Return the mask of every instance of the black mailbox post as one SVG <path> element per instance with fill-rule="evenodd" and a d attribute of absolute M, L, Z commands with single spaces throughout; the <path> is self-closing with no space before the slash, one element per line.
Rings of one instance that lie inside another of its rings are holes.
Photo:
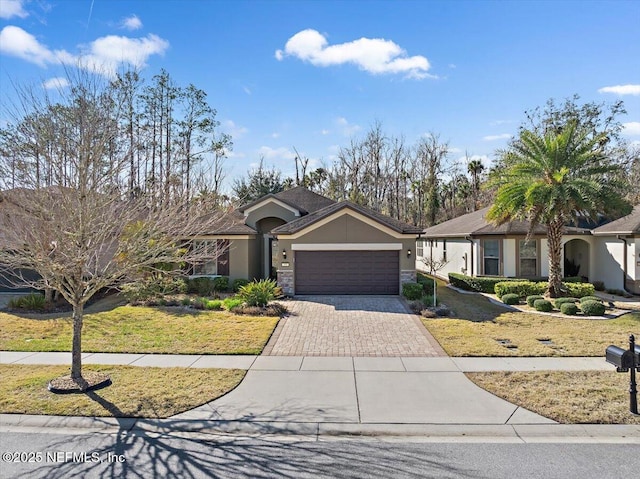
<path fill-rule="evenodd" d="M 630 412 L 635 415 L 638 415 L 637 395 L 636 374 L 636 370 L 640 373 L 640 347 L 635 345 L 635 339 L 634 335 L 630 335 L 629 340 L 629 349 L 625 350 L 619 347 L 612 345 L 606 348 L 606 361 L 616 366 L 616 372 L 630 372 L 630 386 L 629 390 L 630 396 Z"/>

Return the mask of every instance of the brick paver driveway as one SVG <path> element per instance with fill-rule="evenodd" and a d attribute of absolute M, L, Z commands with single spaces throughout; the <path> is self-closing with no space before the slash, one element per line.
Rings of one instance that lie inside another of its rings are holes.
<path fill-rule="evenodd" d="M 285 303 L 292 313 L 281 321 L 263 354 L 277 356 L 389 356 L 394 357 L 405 356 L 447 356 L 415 315 L 408 313 L 399 297 L 391 296 L 302 296 Z"/>

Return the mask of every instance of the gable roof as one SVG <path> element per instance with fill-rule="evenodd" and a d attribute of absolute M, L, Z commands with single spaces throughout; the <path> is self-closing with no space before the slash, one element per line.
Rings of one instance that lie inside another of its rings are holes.
<path fill-rule="evenodd" d="M 513 221 L 505 223 L 501 225 L 495 225 L 485 218 L 490 206 L 485 208 L 460 216 L 431 227 L 427 228 L 423 231 L 423 236 L 427 238 L 444 237 L 459 237 L 474 236 L 497 235 L 528 235 L 530 227 L 530 222 L 526 221 Z M 570 226 L 565 226 L 565 232 L 569 234 L 589 234 L 589 229 Z M 548 232 L 544 225 L 536 225 L 533 231 L 533 235 L 544 235 Z"/>
<path fill-rule="evenodd" d="M 253 235 L 258 234 L 256 230 L 250 226 L 245 224 L 245 218 L 239 211 L 235 210 L 222 215 L 218 221 L 212 226 L 212 230 L 210 234 L 221 235 L 244 235 L 249 234 Z"/>
<path fill-rule="evenodd" d="M 622 234 L 640 234 L 640 205 L 636 205 L 630 214 L 594 229 L 592 232 L 595 235 Z"/>
<path fill-rule="evenodd" d="M 400 221 L 349 201 L 340 201 L 342 202 L 332 204 L 293 221 L 273 229 L 272 234 L 293 234 L 335 213 L 344 209 L 350 209 L 359 213 L 401 234 L 419 234 L 423 231 L 415 226 Z"/>
<path fill-rule="evenodd" d="M 313 212 L 335 203 L 335 201 L 313 192 L 302 186 L 297 187 L 274 194 L 268 194 L 252 202 L 240 207 L 238 211 L 243 212 L 270 199 L 276 199 L 299 211 L 302 216 Z"/>

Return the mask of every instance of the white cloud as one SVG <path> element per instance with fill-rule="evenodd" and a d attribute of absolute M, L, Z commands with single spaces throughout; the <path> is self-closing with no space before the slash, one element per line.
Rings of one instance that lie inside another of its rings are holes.
<path fill-rule="evenodd" d="M 461 153 L 463 150 L 461 148 L 455 147 L 450 147 L 448 151 L 449 151 L 450 154 L 454 154 Z M 425 135 L 426 137 L 426 134 Z"/>
<path fill-rule="evenodd" d="M 402 73 L 409 78 L 420 79 L 430 76 L 427 72 L 430 67 L 428 59 L 423 56 L 408 56 L 405 50 L 392 41 L 379 38 L 362 38 L 349 42 L 329 46 L 325 36 L 312 29 L 306 29 L 295 34 L 286 42 L 284 50 L 277 50 L 274 57 L 281 62 L 285 56 L 292 56 L 308 62 L 315 66 L 324 67 L 348 63 L 356 65 L 362 70 L 375 74 L 397 74 Z"/>
<path fill-rule="evenodd" d="M 132 31 L 140 29 L 144 26 L 141 21 L 137 15 L 134 14 L 122 20 L 121 24 L 121 28 L 123 28 Z"/>
<path fill-rule="evenodd" d="M 341 130 L 344 136 L 351 136 L 358 132 L 362 128 L 358 125 L 349 123 L 346 118 L 342 117 L 338 117 L 335 121 L 335 123 Z"/>
<path fill-rule="evenodd" d="M 624 135 L 633 136 L 640 136 L 640 122 L 629 122 L 627 123 L 623 123 L 623 133 Z"/>
<path fill-rule="evenodd" d="M 495 141 L 500 140 L 509 139 L 513 136 L 512 135 L 507 133 L 503 133 L 503 134 L 492 135 L 484 136 L 483 139 L 485 141 Z"/>
<path fill-rule="evenodd" d="M 633 95 L 637 96 L 640 95 L 640 84 L 627 84 L 625 85 L 620 85 L 603 87 L 598 90 L 599 93 L 611 93 L 619 95 Z"/>
<path fill-rule="evenodd" d="M 509 124 L 513 123 L 513 120 L 494 120 L 489 123 L 490 126 L 497 126 L 505 124 Z"/>
<path fill-rule="evenodd" d="M 251 89 L 246 86 L 243 86 L 243 90 L 247 95 L 251 95 L 252 93 Z"/>
<path fill-rule="evenodd" d="M 24 9 L 25 1 L 21 0 L 0 0 L 0 18 L 9 19 L 13 17 L 25 18 L 29 15 Z"/>
<path fill-rule="evenodd" d="M 99 38 L 84 47 L 83 53 L 77 54 L 70 53 L 65 50 L 51 50 L 46 45 L 42 44 L 31 34 L 16 26 L 7 26 L 0 31 L 0 52 L 20 58 L 43 67 L 52 64 L 76 65 L 108 75 L 113 75 L 121 65 L 126 64 L 139 68 L 145 67 L 149 57 L 158 54 L 162 55 L 170 45 L 167 41 L 153 34 L 140 38 L 134 38 L 111 35 Z"/>
<path fill-rule="evenodd" d="M 231 120 L 227 120 L 223 122 L 223 128 L 227 134 L 231 135 L 234 140 L 240 139 L 242 137 L 249 131 L 247 128 L 236 124 Z"/>
<path fill-rule="evenodd" d="M 275 132 L 270 135 L 272 137 L 270 138 L 276 139 L 280 137 L 281 136 L 280 133 L 276 132 Z"/>
<path fill-rule="evenodd" d="M 296 154 L 285 147 L 273 148 L 267 146 L 263 146 L 258 151 L 259 155 L 265 159 L 270 161 L 283 159 L 286 160 L 295 160 Z"/>
<path fill-rule="evenodd" d="M 330 134 L 330 130 L 324 129 L 320 131 L 323 136 L 329 135 L 327 134 Z"/>
<path fill-rule="evenodd" d="M 55 77 L 47 80 L 43 83 L 43 87 L 46 89 L 58 90 L 68 87 L 69 83 L 67 79 L 63 77 Z"/>

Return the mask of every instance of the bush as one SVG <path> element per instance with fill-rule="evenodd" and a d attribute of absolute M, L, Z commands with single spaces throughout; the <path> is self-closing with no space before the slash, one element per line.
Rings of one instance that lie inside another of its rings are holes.
<path fill-rule="evenodd" d="M 30 310 L 37 311 L 44 310 L 46 303 L 44 295 L 37 293 L 30 293 L 30 294 L 11 299 L 8 304 L 9 308 L 13 309 L 17 309 Z"/>
<path fill-rule="evenodd" d="M 538 311 L 544 312 L 548 312 L 552 311 L 553 307 L 552 303 L 550 301 L 543 299 L 539 299 L 534 302 L 534 308 Z"/>
<path fill-rule="evenodd" d="M 194 278 L 190 278 L 187 283 L 187 289 L 188 293 L 195 294 L 202 296 L 210 296 L 214 293 L 215 289 L 214 279 L 209 277 L 198 277 Z"/>
<path fill-rule="evenodd" d="M 582 283 L 582 277 L 578 276 L 572 276 L 570 277 L 565 277 L 562 279 L 563 283 Z"/>
<path fill-rule="evenodd" d="M 578 300 L 577 298 L 569 297 L 561 297 L 563 298 L 558 298 L 554 300 L 554 304 L 557 309 L 561 309 L 561 305 L 566 304 L 575 304 Z"/>
<path fill-rule="evenodd" d="M 231 311 L 235 308 L 239 307 L 243 305 L 243 300 L 239 298 L 235 297 L 227 297 L 229 298 L 225 298 L 222 302 L 223 306 L 227 311 Z"/>
<path fill-rule="evenodd" d="M 520 296 L 517 294 L 509 293 L 511 294 L 507 294 L 503 295 L 501 299 L 505 304 L 510 305 L 514 305 L 518 304 L 520 300 Z"/>
<path fill-rule="evenodd" d="M 437 306 L 438 303 L 439 305 L 439 301 L 436 299 L 435 305 L 434 303 L 434 298 L 432 295 L 426 294 L 421 297 L 421 301 L 425 308 L 426 307 L 432 307 Z"/>
<path fill-rule="evenodd" d="M 181 278 L 175 278 L 168 276 L 159 276 L 161 277 L 150 278 L 122 285 L 120 289 L 124 297 L 130 302 L 143 302 L 153 298 L 161 297 L 165 295 L 178 294 L 182 294 L 188 291 L 187 282 Z"/>
<path fill-rule="evenodd" d="M 507 294 L 516 294 L 521 298 L 525 298 L 532 295 L 541 295 L 547 290 L 547 283 L 533 283 L 529 281 L 510 281 L 508 282 L 499 282 L 495 284 L 495 294 L 501 298 Z"/>
<path fill-rule="evenodd" d="M 247 306 L 257 306 L 264 307 L 272 300 L 281 295 L 282 293 L 275 280 L 268 279 L 264 279 L 259 281 L 255 281 L 241 287 L 237 295 Z"/>
<path fill-rule="evenodd" d="M 618 289 L 606 289 L 605 292 L 609 294 L 625 297 L 630 297 L 630 295 L 625 291 Z"/>
<path fill-rule="evenodd" d="M 218 292 L 227 291 L 229 288 L 229 277 L 227 276 L 220 276 L 215 278 L 214 277 L 213 282 L 214 290 Z"/>
<path fill-rule="evenodd" d="M 191 304 L 191 299 L 188 297 L 186 297 L 181 300 L 181 305 L 186 306 L 190 306 Z"/>
<path fill-rule="evenodd" d="M 528 305 L 528 306 L 533 307 L 535 301 L 539 299 L 544 299 L 544 296 L 540 295 L 531 295 L 526 297 L 526 301 Z"/>
<path fill-rule="evenodd" d="M 581 304 L 588 301 L 593 301 L 602 302 L 602 299 L 598 297 L 594 296 L 583 296 L 585 297 L 581 297 L 579 301 Z"/>
<path fill-rule="evenodd" d="M 472 277 L 457 273 L 449 273 L 449 281 L 451 285 L 464 290 L 481 292 L 494 294 L 495 290 L 495 284 L 500 282 L 519 281 L 515 278 L 493 277 Z"/>
<path fill-rule="evenodd" d="M 598 291 L 603 291 L 605 290 L 605 286 L 604 282 L 600 281 L 593 281 L 593 285 L 595 290 Z"/>
<path fill-rule="evenodd" d="M 418 300 L 422 297 L 424 293 L 424 289 L 422 284 L 410 282 L 402 283 L 402 294 L 408 301 Z"/>
<path fill-rule="evenodd" d="M 592 296 L 595 292 L 593 284 L 589 283 L 562 283 L 567 290 L 570 296 L 580 298 L 586 296 Z"/>
<path fill-rule="evenodd" d="M 578 308 L 576 304 L 572 302 L 567 302 L 560 304 L 559 308 L 562 313 L 566 315 L 576 315 L 578 311 Z"/>
<path fill-rule="evenodd" d="M 580 308 L 585 315 L 590 316 L 602 316 L 605 312 L 605 307 L 603 303 L 599 301 L 586 301 L 580 303 Z"/>
<path fill-rule="evenodd" d="M 222 303 L 223 305 L 222 300 L 212 300 L 210 301 L 206 301 L 205 305 L 205 309 L 210 310 L 223 310 Z"/>
<path fill-rule="evenodd" d="M 433 291 L 434 285 L 434 279 L 421 272 L 418 272 L 416 276 L 417 277 L 416 282 L 422 285 L 425 291 Z"/>
<path fill-rule="evenodd" d="M 250 283 L 248 279 L 238 278 L 233 281 L 233 285 L 232 286 L 233 292 L 237 293 L 240 289 L 241 287 L 245 286 Z"/>

